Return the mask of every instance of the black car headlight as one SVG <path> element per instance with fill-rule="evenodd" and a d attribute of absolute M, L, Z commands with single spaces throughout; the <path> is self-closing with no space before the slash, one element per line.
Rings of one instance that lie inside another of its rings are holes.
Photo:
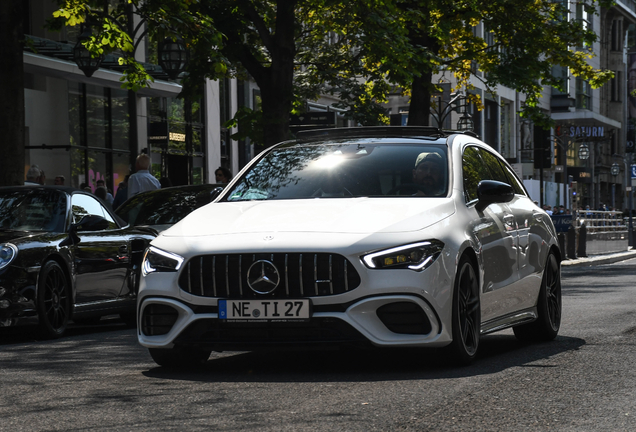
<path fill-rule="evenodd" d="M 149 246 L 145 253 L 142 265 L 142 272 L 144 276 L 150 273 L 157 272 L 175 272 L 179 270 L 184 260 L 184 258 L 176 254 L 164 251 L 155 247 Z"/>
<path fill-rule="evenodd" d="M 18 249 L 15 245 L 7 243 L 0 244 L 0 270 L 6 267 L 14 260 L 18 253 Z"/>
<path fill-rule="evenodd" d="M 443 242 L 436 240 L 430 240 L 401 246 L 374 252 L 361 257 L 366 266 L 372 269 L 408 269 L 418 271 L 428 268 L 440 255 L 444 245 Z"/>

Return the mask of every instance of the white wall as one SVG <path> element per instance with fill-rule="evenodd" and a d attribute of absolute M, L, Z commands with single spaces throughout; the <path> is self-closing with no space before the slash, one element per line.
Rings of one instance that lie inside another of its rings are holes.
<path fill-rule="evenodd" d="M 544 198 L 543 203 L 550 206 L 561 205 L 563 202 L 563 184 L 549 181 L 544 181 Z M 530 195 L 531 199 L 539 203 L 541 202 L 540 197 L 540 181 L 533 179 L 531 180 L 523 180 L 524 185 Z M 566 196 L 569 196 L 569 188 L 566 184 Z"/>

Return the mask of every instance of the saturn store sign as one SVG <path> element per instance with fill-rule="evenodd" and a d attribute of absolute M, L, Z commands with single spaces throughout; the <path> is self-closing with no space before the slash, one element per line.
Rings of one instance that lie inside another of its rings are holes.
<path fill-rule="evenodd" d="M 564 136 L 568 136 L 574 138 L 579 138 L 583 137 L 592 138 L 601 138 L 605 137 L 605 126 L 558 126 L 556 129 L 557 135 Z"/>

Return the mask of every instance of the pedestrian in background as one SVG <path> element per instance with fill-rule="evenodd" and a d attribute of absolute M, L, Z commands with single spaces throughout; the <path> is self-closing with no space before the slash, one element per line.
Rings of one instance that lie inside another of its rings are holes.
<path fill-rule="evenodd" d="M 65 177 L 62 175 L 57 175 L 54 180 L 54 184 L 57 185 L 62 185 L 62 187 L 65 183 Z"/>
<path fill-rule="evenodd" d="M 128 190 L 127 188 L 130 175 L 126 175 L 123 181 L 119 184 L 113 203 L 113 209 L 116 209 L 127 200 L 128 194 Z"/>
<path fill-rule="evenodd" d="M 232 174 L 230 170 L 226 168 L 222 167 L 220 167 L 215 171 L 215 175 L 216 183 L 227 184 L 232 178 Z"/>
<path fill-rule="evenodd" d="M 113 195 L 108 190 L 105 185 L 105 181 L 101 179 L 97 180 L 96 184 L 97 188 L 103 188 L 105 191 L 105 196 L 104 200 L 109 204 L 112 206 L 114 199 Z"/>
<path fill-rule="evenodd" d="M 45 181 L 45 176 L 44 171 L 39 168 L 39 166 L 34 164 L 30 168 L 27 173 L 26 178 L 25 185 L 44 185 Z"/>
<path fill-rule="evenodd" d="M 140 154 L 136 160 L 136 172 L 129 177 L 128 184 L 128 198 L 131 198 L 137 194 L 143 192 L 162 188 L 160 182 L 149 172 L 150 162 L 150 157 L 146 154 Z"/>
<path fill-rule="evenodd" d="M 107 195 L 110 195 L 107 190 L 104 186 L 97 186 L 95 190 L 95 196 L 97 196 L 105 205 L 107 207 L 112 210 L 112 206 L 110 202 L 108 200 Z"/>

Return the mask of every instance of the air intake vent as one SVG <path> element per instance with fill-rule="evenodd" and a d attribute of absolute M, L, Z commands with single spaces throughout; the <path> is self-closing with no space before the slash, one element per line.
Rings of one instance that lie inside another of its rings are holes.
<path fill-rule="evenodd" d="M 163 335 L 168 333 L 178 318 L 178 312 L 171 306 L 160 304 L 150 304 L 144 308 L 142 319 L 142 331 L 144 335 L 150 336 Z"/>
<path fill-rule="evenodd" d="M 325 253 L 276 253 L 274 254 L 231 254 L 198 256 L 189 260 L 182 270 L 179 280 L 180 288 L 191 294 L 204 297 L 219 297 L 235 299 L 266 298 L 294 298 L 335 295 L 350 291 L 360 286 L 360 277 L 352 264 L 344 256 Z M 278 271 L 278 287 L 272 292 L 266 295 L 254 293 L 247 283 L 248 271 L 251 265 L 260 260 L 270 261 Z"/>

